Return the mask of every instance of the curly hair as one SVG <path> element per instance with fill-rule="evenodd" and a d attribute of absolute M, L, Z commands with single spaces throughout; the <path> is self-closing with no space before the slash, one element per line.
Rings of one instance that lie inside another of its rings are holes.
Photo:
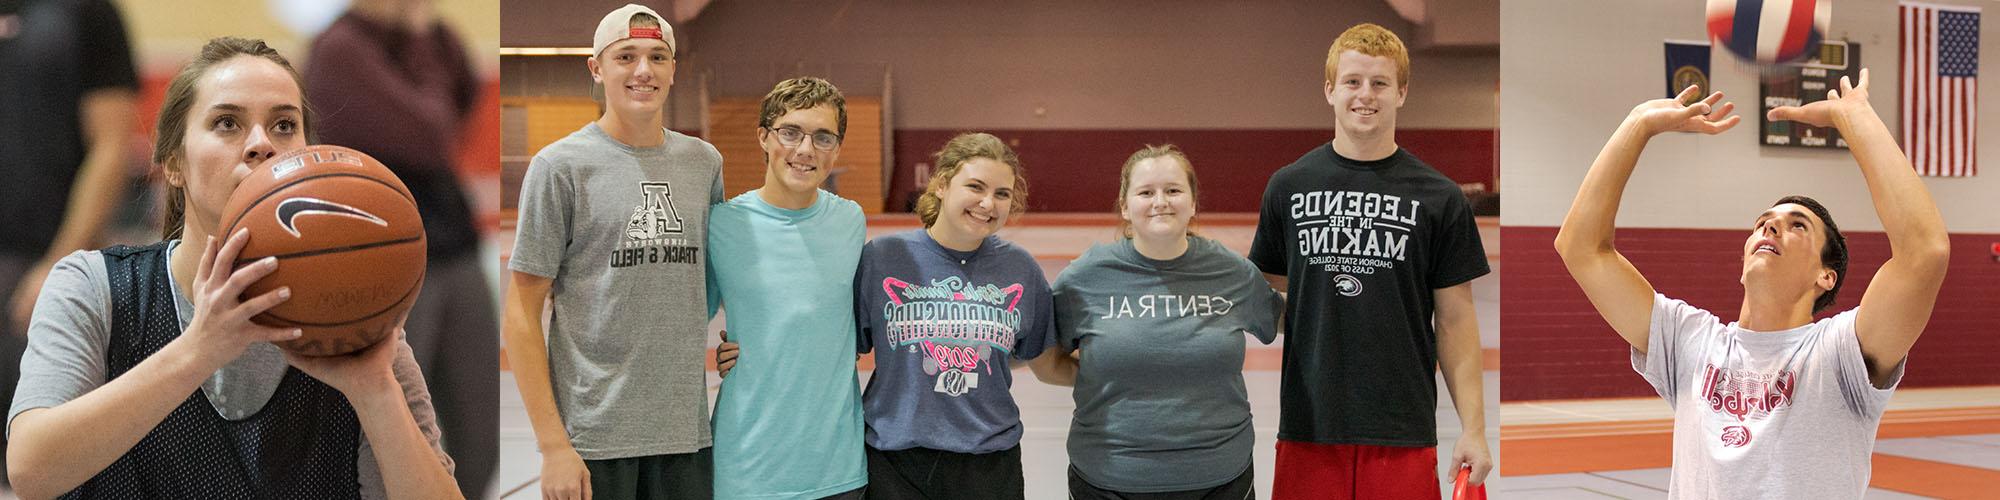
<path fill-rule="evenodd" d="M 964 133 L 948 141 L 942 149 L 933 155 L 937 168 L 932 174 L 925 190 L 916 203 L 916 211 L 926 229 L 935 223 L 941 210 L 941 199 L 937 193 L 944 190 L 966 163 L 975 158 L 986 158 L 1003 163 L 1012 168 L 1013 179 L 1010 216 L 1018 216 L 1027 210 L 1028 183 L 1021 163 L 1015 152 L 996 136 L 984 133 Z"/>

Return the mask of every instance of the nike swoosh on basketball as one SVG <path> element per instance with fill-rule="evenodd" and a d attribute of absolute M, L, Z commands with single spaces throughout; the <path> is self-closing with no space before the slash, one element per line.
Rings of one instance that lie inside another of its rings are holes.
<path fill-rule="evenodd" d="M 314 198 L 289 198 L 279 203 L 275 211 L 279 224 L 289 233 L 295 237 L 302 236 L 293 223 L 296 217 L 304 215 L 329 215 L 349 217 L 367 221 L 384 227 L 388 225 L 386 221 L 375 215 L 351 206 Z"/>

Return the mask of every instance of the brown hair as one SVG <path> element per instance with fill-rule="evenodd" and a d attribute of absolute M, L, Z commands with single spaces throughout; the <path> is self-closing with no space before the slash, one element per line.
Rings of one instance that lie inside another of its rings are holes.
<path fill-rule="evenodd" d="M 1195 171 L 1185 154 L 1172 144 L 1165 145 L 1149 145 L 1131 155 L 1124 164 L 1121 170 L 1121 179 L 1118 198 L 1115 204 L 1116 211 L 1120 216 L 1117 228 L 1120 236 L 1128 239 L 1133 237 L 1130 223 L 1122 215 L 1127 207 L 1126 200 L 1131 184 L 1131 177 L 1136 165 L 1145 160 L 1157 158 L 1172 158 L 1178 162 L 1187 179 L 1190 201 L 1198 210 L 1198 183 Z M 1194 234 L 1192 218 L 1188 230 L 1189 234 Z"/>
<path fill-rule="evenodd" d="M 762 128 L 769 128 L 778 117 L 792 111 L 812 108 L 824 104 L 831 105 L 838 114 L 837 133 L 844 138 L 847 122 L 847 115 L 844 96 L 836 87 L 826 80 L 815 77 L 799 77 L 780 82 L 763 98 L 758 126 Z"/>
<path fill-rule="evenodd" d="M 937 166 L 930 178 L 925 190 L 916 203 L 916 210 L 926 229 L 935 223 L 941 210 L 941 200 L 937 192 L 945 189 L 964 164 L 975 158 L 986 158 L 1006 164 L 1011 167 L 1014 178 L 1012 190 L 1010 216 L 1020 215 L 1027 210 L 1028 183 L 1022 166 L 1016 153 L 997 137 L 986 133 L 965 133 L 952 138 L 934 157 Z"/>
<path fill-rule="evenodd" d="M 645 12 L 635 12 L 629 17 L 628 27 L 643 28 L 651 28 L 660 27 L 660 19 L 652 15 Z"/>
<path fill-rule="evenodd" d="M 653 15 L 642 12 L 635 12 L 629 19 L 628 28 L 656 28 L 661 27 L 661 20 Z M 676 56 L 674 44 L 671 40 L 667 40 L 667 44 L 670 60 Z"/>
<path fill-rule="evenodd" d="M 171 81 L 166 91 L 155 128 L 156 139 L 151 160 L 164 173 L 171 170 L 184 170 L 184 151 L 187 119 L 196 96 L 197 83 L 213 66 L 238 56 L 257 57 L 274 63 L 287 71 L 301 90 L 301 130 L 307 133 L 308 143 L 312 142 L 310 132 L 313 115 L 312 108 L 304 103 L 303 90 L 305 86 L 301 75 L 283 56 L 260 40 L 229 37 L 210 39 L 195 59 L 182 68 Z M 183 187 L 167 185 L 166 204 L 162 233 L 164 239 L 182 238 L 186 205 L 186 176 L 183 171 Z"/>
<path fill-rule="evenodd" d="M 1324 69 L 1327 82 L 1336 82 L 1338 56 L 1345 50 L 1353 50 L 1367 56 L 1384 57 L 1394 60 L 1397 65 L 1397 80 L 1399 88 L 1407 88 L 1409 84 L 1410 64 L 1407 50 L 1401 39 L 1391 31 L 1372 23 L 1365 23 L 1351 27 L 1341 34 L 1329 48 Z"/>

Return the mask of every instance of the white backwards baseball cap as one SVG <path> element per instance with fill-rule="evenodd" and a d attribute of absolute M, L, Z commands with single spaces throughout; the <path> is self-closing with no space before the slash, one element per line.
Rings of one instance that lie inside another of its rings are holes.
<path fill-rule="evenodd" d="M 662 39 L 677 55 L 677 49 L 672 29 L 667 20 L 648 7 L 635 4 L 628 4 L 607 14 L 600 21 L 594 34 L 592 50 L 593 57 L 600 55 L 608 46 L 618 41 L 633 38 L 645 38 Z M 641 13 L 649 15 L 659 20 L 659 27 L 631 27 L 631 17 Z"/>

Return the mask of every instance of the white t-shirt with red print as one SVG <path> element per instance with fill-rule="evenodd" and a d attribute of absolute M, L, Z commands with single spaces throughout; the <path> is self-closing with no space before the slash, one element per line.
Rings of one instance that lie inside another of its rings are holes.
<path fill-rule="evenodd" d="M 1646 352 L 1632 351 L 1632 365 L 1674 409 L 1673 461 L 1669 498 L 1714 498 L 1807 499 L 1860 498 L 1867 488 L 1877 427 L 1889 398 L 1904 372 L 1900 361 L 1882 389 L 1871 384 L 1855 329 L 1856 309 L 1789 330 L 1758 333 L 1723 323 L 1709 312 L 1656 293 Z"/>

